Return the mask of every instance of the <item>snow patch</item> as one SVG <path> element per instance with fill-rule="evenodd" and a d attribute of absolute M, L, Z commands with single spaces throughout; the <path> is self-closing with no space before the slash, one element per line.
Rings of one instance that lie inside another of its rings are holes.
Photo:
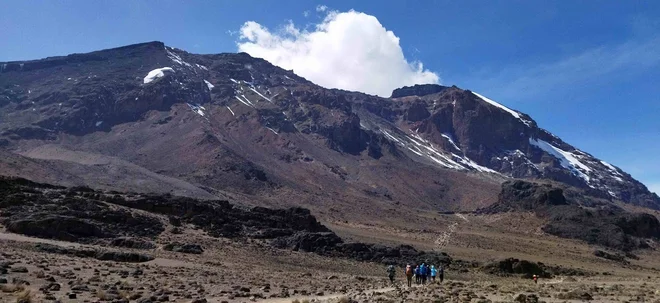
<path fill-rule="evenodd" d="M 616 174 L 620 176 L 621 175 L 618 170 L 617 168 L 610 164 L 604 161 L 600 161 L 601 163 L 602 164 L 608 168 L 611 171 Z"/>
<path fill-rule="evenodd" d="M 238 84 L 239 82 L 236 80 L 232 78 L 229 79 L 234 83 Z"/>
<path fill-rule="evenodd" d="M 225 107 L 230 111 L 230 112 L 234 117 L 235 115 L 235 114 L 232 109 L 228 106 Z"/>
<path fill-rule="evenodd" d="M 453 153 L 449 156 L 444 154 L 444 152 L 438 149 L 430 142 L 415 134 L 407 135 L 404 137 L 398 137 L 386 130 L 381 130 L 385 137 L 407 149 L 417 155 L 425 158 L 444 167 L 459 170 L 475 170 L 481 172 L 485 172 L 499 174 L 498 172 L 483 166 L 479 165 L 470 159 Z M 447 139 L 459 150 L 460 150 L 453 142 L 450 136 L 446 135 L 442 135 Z"/>
<path fill-rule="evenodd" d="M 151 71 L 144 77 L 143 82 L 145 84 L 149 83 L 155 80 L 156 79 L 163 77 L 168 73 L 174 72 L 174 70 L 170 67 L 165 67 L 161 68 L 158 68 Z"/>
<path fill-rule="evenodd" d="M 411 135 L 413 136 L 408 136 L 412 141 L 418 148 L 418 150 L 424 151 L 428 158 L 443 166 L 450 168 L 462 170 L 466 168 L 444 155 L 443 153 L 438 150 L 429 142 L 422 138 L 417 135 Z"/>
<path fill-rule="evenodd" d="M 250 107 L 254 107 L 253 106 L 249 101 L 250 100 L 245 99 L 247 100 L 247 102 L 243 100 L 238 96 L 235 96 L 237 100 L 238 100 L 245 105 Z"/>
<path fill-rule="evenodd" d="M 208 68 L 203 65 L 197 64 L 196 65 L 197 67 L 203 69 L 204 70 L 208 70 Z"/>
<path fill-rule="evenodd" d="M 587 173 L 591 172 L 591 168 L 590 168 L 579 161 L 577 156 L 570 152 L 565 151 L 559 148 L 554 146 L 549 143 L 542 140 L 535 139 L 529 138 L 529 143 L 532 145 L 537 147 L 551 155 L 560 160 L 560 164 L 565 168 L 570 170 L 577 176 L 583 179 L 588 183 L 590 182 L 590 178 Z"/>
<path fill-rule="evenodd" d="M 97 121 L 95 124 L 96 127 L 100 127 L 98 126 L 102 125 L 103 121 Z"/>
<path fill-rule="evenodd" d="M 444 134 L 443 132 L 442 137 L 443 137 L 449 141 L 453 146 L 456 149 L 460 151 L 461 149 L 457 146 L 452 138 L 449 134 Z"/>
<path fill-rule="evenodd" d="M 181 65 L 186 65 L 184 66 L 193 67 L 190 64 L 182 60 L 182 58 L 177 54 L 167 49 L 167 47 L 166 46 L 166 50 L 168 54 L 168 57 L 173 61 Z"/>
<path fill-rule="evenodd" d="M 464 165 L 472 168 L 478 171 L 482 172 L 486 172 L 490 173 L 499 174 L 498 172 L 489 168 L 482 166 L 478 164 L 472 160 L 466 157 L 465 158 L 461 156 L 452 153 L 452 156 L 454 156 L 458 162 L 459 162 Z"/>
<path fill-rule="evenodd" d="M 531 126 L 531 121 L 525 119 L 517 112 L 508 108 L 505 106 L 475 92 L 471 92 L 475 95 L 484 101 L 507 112 L 521 121 L 527 126 Z M 454 103 L 455 105 L 455 100 Z"/>
<path fill-rule="evenodd" d="M 250 89 L 264 99 L 272 103 L 272 100 L 266 97 L 262 94 L 256 90 L 252 87 L 250 87 Z"/>
<path fill-rule="evenodd" d="M 204 109 L 205 111 L 205 108 L 199 105 L 195 104 L 195 105 L 188 103 L 187 104 L 192 110 L 198 114 L 203 117 L 205 116 Z"/>
<path fill-rule="evenodd" d="M 210 91 L 211 90 L 214 88 L 214 84 L 213 86 L 209 81 L 205 80 L 204 81 Z"/>
<path fill-rule="evenodd" d="M 269 127 L 265 127 L 268 129 L 274 133 L 274 134 L 278 135 L 278 133 L 273 129 Z"/>

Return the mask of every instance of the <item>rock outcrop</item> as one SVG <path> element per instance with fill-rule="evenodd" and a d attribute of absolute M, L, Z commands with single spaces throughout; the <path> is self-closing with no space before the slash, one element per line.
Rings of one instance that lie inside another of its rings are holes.
<path fill-rule="evenodd" d="M 575 201 L 567 200 L 562 189 L 546 184 L 539 184 L 523 181 L 511 181 L 503 184 L 497 203 L 478 211 L 478 213 L 494 213 L 512 211 L 531 211 L 548 222 L 543 228 L 544 232 L 562 237 L 584 240 L 589 243 L 626 251 L 641 248 L 649 248 L 646 239 L 660 239 L 660 222 L 655 216 L 644 213 L 630 213 L 618 208 L 605 205 L 590 208 L 584 207 Z"/>
<path fill-rule="evenodd" d="M 451 258 L 444 253 L 418 251 L 411 246 L 388 247 L 379 245 L 360 243 L 347 243 L 321 223 L 305 208 L 274 209 L 259 207 L 247 208 L 235 206 L 226 201 L 205 201 L 168 195 L 149 195 L 113 193 L 93 190 L 87 187 L 67 188 L 32 182 L 24 179 L 0 178 L 0 222 L 12 232 L 38 237 L 85 243 L 106 244 L 110 246 L 137 249 L 154 249 L 154 244 L 149 240 L 159 235 L 164 229 L 163 225 L 154 215 L 165 216 L 176 226 L 191 224 L 213 236 L 233 239 L 246 238 L 262 240 L 277 248 L 314 253 L 326 256 L 351 259 L 361 261 L 403 265 L 409 262 L 424 262 L 436 264 L 451 264 Z M 86 249 L 72 249 L 49 245 L 41 245 L 36 248 L 46 252 L 124 262 L 142 262 L 150 260 L 149 256 L 131 252 L 101 251 Z M 202 254 L 205 250 L 199 244 L 173 242 L 163 246 L 164 250 L 183 253 Z"/>

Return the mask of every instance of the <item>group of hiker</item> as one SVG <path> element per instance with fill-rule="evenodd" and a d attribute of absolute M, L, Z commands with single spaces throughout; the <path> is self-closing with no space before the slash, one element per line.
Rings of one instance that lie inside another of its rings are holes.
<path fill-rule="evenodd" d="M 437 277 L 441 284 L 444 279 L 444 268 L 441 266 L 437 268 L 433 265 L 428 266 L 425 262 L 420 265 L 416 265 L 413 269 L 413 265 L 409 264 L 406 266 L 405 271 L 408 287 L 412 287 L 412 281 L 414 276 L 415 282 L 417 284 L 435 283 Z M 392 283 L 394 282 L 395 274 L 395 269 L 394 265 L 389 265 L 387 269 L 388 274 L 389 278 Z"/>

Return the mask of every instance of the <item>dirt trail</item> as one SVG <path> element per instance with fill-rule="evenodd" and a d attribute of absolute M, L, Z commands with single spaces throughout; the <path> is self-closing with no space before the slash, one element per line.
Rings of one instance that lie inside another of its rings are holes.
<path fill-rule="evenodd" d="M 294 296 L 287 298 L 276 298 L 260 300 L 256 302 L 271 303 L 290 303 L 295 300 L 301 300 L 299 301 L 307 300 L 311 301 L 316 300 L 316 302 L 321 302 L 340 298 L 347 295 L 342 293 L 335 294 L 331 294 L 320 296 Z M 366 294 L 372 294 L 376 292 L 382 293 L 387 292 L 395 291 L 397 289 L 394 287 L 385 287 L 387 288 L 382 288 L 367 290 L 363 292 Z M 212 299 L 208 302 L 220 302 Z"/>
<path fill-rule="evenodd" d="M 446 247 L 449 243 L 453 234 L 455 233 L 458 228 L 459 224 L 458 222 L 455 222 L 448 225 L 447 230 L 442 232 L 436 240 L 435 242 L 437 250 L 441 250 Z M 464 215 L 462 214 L 456 214 L 457 217 L 463 220 L 467 223 L 469 223 L 470 222 L 468 218 Z"/>

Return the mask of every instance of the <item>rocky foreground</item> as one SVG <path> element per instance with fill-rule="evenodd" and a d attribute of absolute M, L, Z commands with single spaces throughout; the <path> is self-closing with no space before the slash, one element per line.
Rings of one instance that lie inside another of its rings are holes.
<path fill-rule="evenodd" d="M 225 201 L 205 201 L 171 196 L 97 191 L 82 187 L 68 188 L 36 183 L 24 179 L 4 178 L 0 180 L 0 296 L 0 302 L 278 302 L 561 302 L 573 300 L 593 300 L 598 302 L 657 301 L 658 274 L 651 269 L 647 277 L 614 277 L 608 267 L 600 272 L 568 266 L 560 266 L 510 258 L 492 262 L 478 262 L 453 259 L 444 253 L 419 251 L 410 245 L 390 246 L 345 241 L 318 221 L 309 211 L 300 208 L 278 209 L 240 207 Z M 406 263 L 422 261 L 446 266 L 448 282 L 441 284 L 408 287 L 404 285 L 403 267 Z M 628 256 L 598 250 L 596 257 L 611 260 L 613 267 L 627 266 L 636 270 L 650 270 L 625 263 Z M 385 276 L 385 264 L 397 264 L 397 282 L 392 286 Z M 532 274 L 541 277 L 539 285 L 531 281 Z"/>

